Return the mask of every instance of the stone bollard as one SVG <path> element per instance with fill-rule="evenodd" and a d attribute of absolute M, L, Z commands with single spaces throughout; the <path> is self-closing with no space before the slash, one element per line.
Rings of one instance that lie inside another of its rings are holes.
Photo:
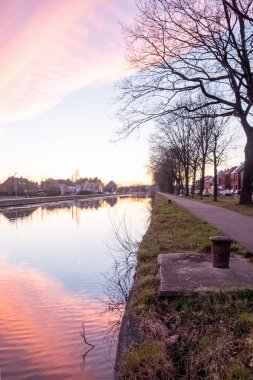
<path fill-rule="evenodd" d="M 212 236 L 210 237 L 211 243 L 211 247 L 212 259 L 213 267 L 222 268 L 229 268 L 230 248 L 232 241 L 233 240 L 228 237 L 222 236 Z"/>

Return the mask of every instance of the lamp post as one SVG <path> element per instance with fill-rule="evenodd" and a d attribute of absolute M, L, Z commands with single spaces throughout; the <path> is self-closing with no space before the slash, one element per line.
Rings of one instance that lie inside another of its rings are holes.
<path fill-rule="evenodd" d="M 16 198 L 17 196 L 17 177 L 16 179 L 17 172 L 15 172 L 13 176 L 14 182 L 14 191 Z"/>
<path fill-rule="evenodd" d="M 15 195 L 17 198 L 17 178 L 15 178 Z"/>

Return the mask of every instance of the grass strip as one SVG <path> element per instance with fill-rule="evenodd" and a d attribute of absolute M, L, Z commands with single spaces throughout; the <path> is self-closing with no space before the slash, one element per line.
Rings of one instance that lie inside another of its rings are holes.
<path fill-rule="evenodd" d="M 195 196 L 191 199 L 198 201 L 202 203 L 207 204 L 218 206 L 238 213 L 244 215 L 248 216 L 253 217 L 253 205 L 243 205 L 239 204 L 239 198 L 236 198 L 236 199 L 232 196 L 227 196 L 219 197 L 217 201 L 214 201 L 211 196 L 209 197 L 205 197 L 201 200 L 199 196 Z"/>
<path fill-rule="evenodd" d="M 187 379 L 191 380 L 202 379 L 216 380 L 221 379 L 234 380 L 238 379 L 245 380 L 253 379 L 253 291 L 243 290 L 231 292 L 222 292 L 204 293 L 166 300 L 159 300 L 157 296 L 157 289 L 159 284 L 157 260 L 158 254 L 172 252 L 210 252 L 209 236 L 219 234 L 218 230 L 193 216 L 176 204 L 168 204 L 168 200 L 158 194 L 154 199 L 150 226 L 142 241 L 138 254 L 138 261 L 135 285 L 129 306 L 138 317 L 140 328 L 144 338 L 142 342 L 133 346 L 126 352 L 120 378 L 127 380 L 168 380 Z M 233 245 L 233 250 L 243 253 L 242 248 L 238 245 Z"/>

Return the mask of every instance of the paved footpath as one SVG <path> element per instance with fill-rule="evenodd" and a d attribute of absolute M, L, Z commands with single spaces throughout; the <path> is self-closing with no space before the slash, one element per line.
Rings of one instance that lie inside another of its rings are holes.
<path fill-rule="evenodd" d="M 238 242 L 246 248 L 249 252 L 253 253 L 253 217 L 245 216 L 235 212 L 227 210 L 218 206 L 209 205 L 198 202 L 190 199 L 169 194 L 162 194 L 166 197 L 188 210 L 189 212 L 219 229 L 222 232 L 227 236 Z"/>

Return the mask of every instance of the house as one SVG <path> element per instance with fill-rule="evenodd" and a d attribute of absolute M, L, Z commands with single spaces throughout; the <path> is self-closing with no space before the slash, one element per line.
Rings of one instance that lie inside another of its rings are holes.
<path fill-rule="evenodd" d="M 222 191 L 226 189 L 226 175 L 225 171 L 221 170 L 217 172 L 217 186 L 218 192 Z M 212 176 L 207 176 L 205 177 L 204 186 L 204 192 L 207 194 L 213 195 L 214 193 L 214 177 Z"/>
<path fill-rule="evenodd" d="M 233 168 L 227 169 L 225 171 L 225 189 L 227 189 L 231 190 L 232 188 L 231 178 L 231 174 L 236 168 L 236 166 L 231 167 Z"/>
<path fill-rule="evenodd" d="M 104 192 L 103 191 L 103 187 L 101 181 L 87 180 L 79 182 L 76 184 L 77 188 L 77 193 L 95 193 L 95 194 Z"/>
<path fill-rule="evenodd" d="M 104 192 L 113 193 L 115 193 L 117 189 L 117 185 L 112 181 L 110 181 L 104 188 Z"/>
<path fill-rule="evenodd" d="M 244 170 L 244 163 L 242 162 L 241 164 L 234 169 L 231 173 L 231 186 L 234 191 L 236 190 L 240 190 L 241 189 L 243 176 Z"/>
<path fill-rule="evenodd" d="M 73 195 L 82 194 L 89 193 L 87 194 L 96 193 L 102 193 L 103 189 L 102 182 L 98 179 L 93 179 L 95 180 L 84 178 L 86 179 L 81 179 L 76 182 L 74 182 L 69 179 L 63 180 L 65 179 L 48 179 L 42 182 L 41 187 L 44 192 L 49 195 Z"/>
<path fill-rule="evenodd" d="M 0 194 L 2 195 L 15 196 L 29 196 L 39 191 L 39 187 L 38 184 L 25 178 L 19 177 L 21 178 L 13 177 L 14 176 L 10 177 L 4 182 L 0 185 Z"/>
<path fill-rule="evenodd" d="M 213 192 L 213 177 L 211 176 L 206 176 L 204 180 L 204 192 L 207 196 L 207 194 L 212 194 Z"/>
<path fill-rule="evenodd" d="M 226 176 L 225 171 L 221 170 L 219 172 L 218 170 L 217 177 L 217 181 L 218 191 L 222 191 L 226 189 Z"/>
<path fill-rule="evenodd" d="M 60 185 L 59 183 L 60 194 L 63 195 L 71 195 L 76 194 L 77 190 L 76 186 L 74 185 L 68 185 L 65 183 L 61 183 Z"/>
<path fill-rule="evenodd" d="M 41 182 L 41 190 L 48 196 L 57 196 L 61 194 L 60 186 L 62 183 L 62 181 L 51 178 L 49 178 L 44 181 Z"/>

